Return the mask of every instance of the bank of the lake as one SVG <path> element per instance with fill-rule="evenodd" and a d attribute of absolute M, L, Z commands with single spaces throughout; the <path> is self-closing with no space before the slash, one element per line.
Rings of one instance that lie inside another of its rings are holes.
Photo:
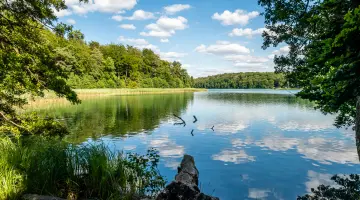
<path fill-rule="evenodd" d="M 139 95 L 146 94 L 170 94 L 177 93 L 198 92 L 204 92 L 208 89 L 198 88 L 136 88 L 134 89 L 126 88 L 110 89 L 102 88 L 97 89 L 74 89 L 80 99 L 83 100 L 91 98 L 111 96 Z M 46 92 L 43 98 L 38 97 L 34 99 L 29 98 L 28 102 L 29 102 L 26 108 L 30 108 L 36 106 L 45 106 L 52 103 L 61 104 L 70 104 L 66 99 L 58 97 L 55 93 L 51 92 Z"/>

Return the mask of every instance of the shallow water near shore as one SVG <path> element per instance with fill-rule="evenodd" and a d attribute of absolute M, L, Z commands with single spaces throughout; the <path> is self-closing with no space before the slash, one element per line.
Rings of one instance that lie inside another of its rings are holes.
<path fill-rule="evenodd" d="M 79 105 L 59 104 L 48 105 L 46 109 L 37 108 L 42 115 L 53 116 L 64 122 L 71 129 L 71 134 L 65 139 L 77 144 L 103 142 L 108 145 L 111 149 L 129 151 L 144 154 L 149 147 L 158 149 L 161 159 L 159 170 L 170 182 L 176 173 L 176 169 L 184 154 L 191 154 L 195 159 L 196 165 L 200 172 L 200 188 L 204 193 L 226 199 L 296 199 L 297 195 L 302 195 L 321 184 L 331 184 L 330 177 L 334 174 L 360 173 L 359 163 L 355 145 L 354 132 L 350 129 L 337 129 L 333 126 L 334 116 L 324 115 L 319 111 L 313 110 L 313 104 L 293 96 L 298 91 L 276 90 L 211 90 L 207 92 L 164 94 L 151 94 L 89 98 Z M 177 115 L 186 121 L 186 126 L 173 124 L 180 122 L 173 114 Z M 194 114 L 198 120 L 194 124 Z"/>

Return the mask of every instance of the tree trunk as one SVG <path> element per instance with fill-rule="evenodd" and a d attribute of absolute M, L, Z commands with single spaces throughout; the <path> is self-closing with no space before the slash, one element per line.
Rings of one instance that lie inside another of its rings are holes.
<path fill-rule="evenodd" d="M 126 69 L 125 82 L 126 86 L 127 84 L 127 69 Z"/>
<path fill-rule="evenodd" d="M 360 162 L 360 96 L 357 96 L 356 109 L 355 125 L 355 129 L 356 143 L 357 149 L 359 160 Z"/>

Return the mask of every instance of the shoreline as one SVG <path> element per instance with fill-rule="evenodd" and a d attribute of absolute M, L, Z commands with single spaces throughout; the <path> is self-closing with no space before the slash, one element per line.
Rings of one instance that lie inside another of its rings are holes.
<path fill-rule="evenodd" d="M 84 100 L 94 98 L 100 97 L 117 96 L 139 95 L 154 94 L 172 94 L 176 93 L 199 92 L 205 92 L 209 90 L 201 88 L 135 88 L 137 89 L 121 88 L 107 89 L 103 89 L 74 89 L 78 96 L 80 100 Z M 46 92 L 44 97 L 37 97 L 32 99 L 28 96 L 28 104 L 24 106 L 24 109 L 30 108 L 36 106 L 40 106 L 46 104 L 57 103 L 72 104 L 64 98 L 56 96 L 56 94 L 52 92 Z"/>

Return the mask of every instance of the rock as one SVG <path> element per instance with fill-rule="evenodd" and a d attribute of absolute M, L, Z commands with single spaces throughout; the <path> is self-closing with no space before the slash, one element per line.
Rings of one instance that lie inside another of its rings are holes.
<path fill-rule="evenodd" d="M 25 200 L 66 200 L 61 198 L 49 196 L 45 196 L 33 194 L 26 194 L 21 197 Z"/>
<path fill-rule="evenodd" d="M 185 155 L 178 169 L 178 173 L 175 177 L 175 180 L 173 181 L 157 196 L 156 200 L 219 200 L 219 198 L 214 197 L 201 193 L 199 187 L 198 189 L 198 184 L 199 172 L 195 166 L 195 162 L 193 157 L 189 155 Z"/>

